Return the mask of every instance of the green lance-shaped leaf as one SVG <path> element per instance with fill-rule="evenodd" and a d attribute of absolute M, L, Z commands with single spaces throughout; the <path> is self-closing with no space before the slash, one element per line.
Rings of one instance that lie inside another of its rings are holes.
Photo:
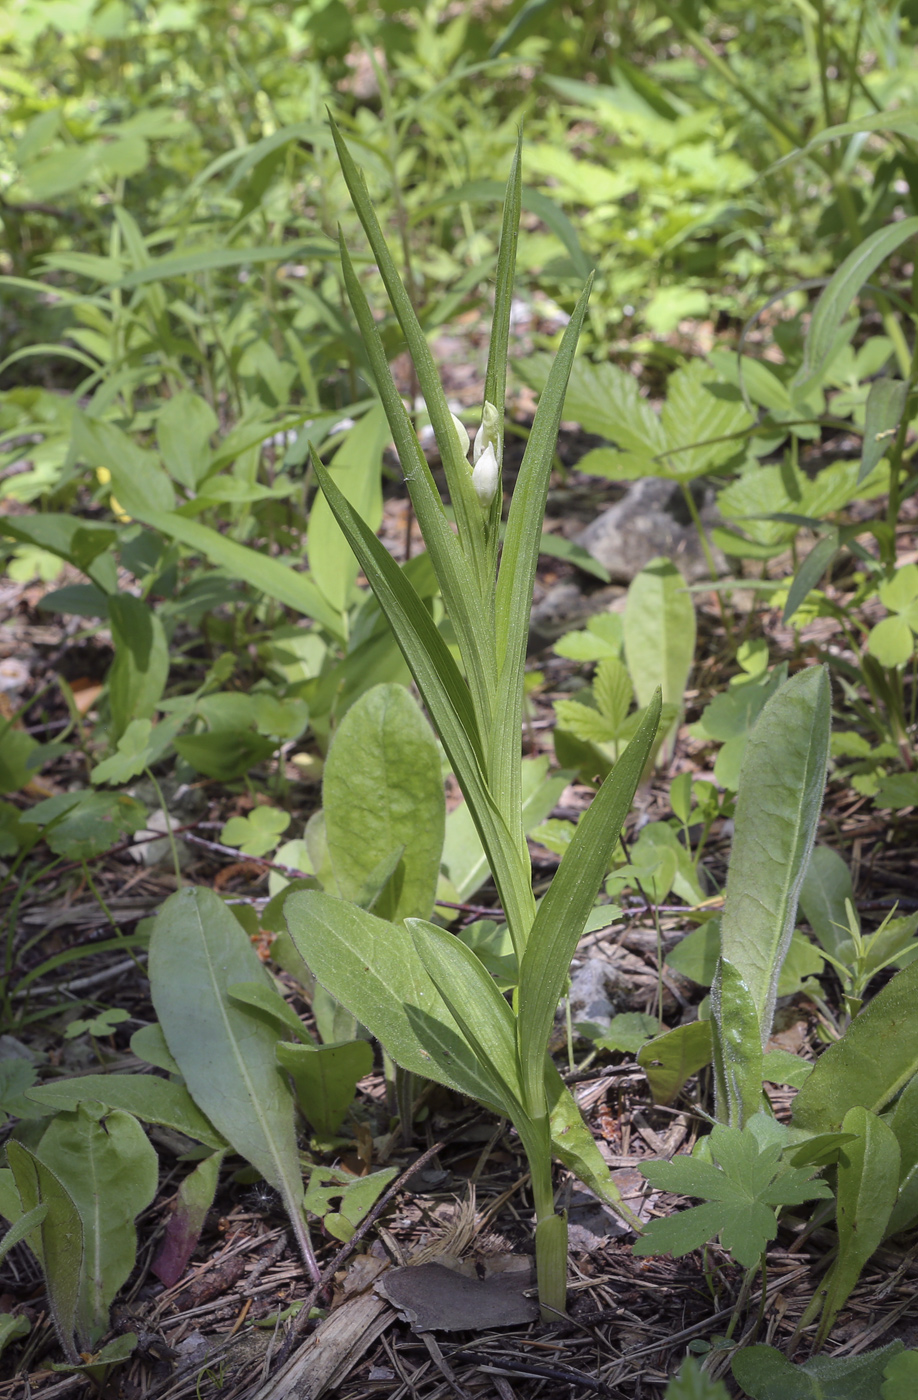
<path fill-rule="evenodd" d="M 180 1185 L 174 1208 L 167 1221 L 164 1238 L 151 1267 L 153 1272 L 167 1288 L 171 1288 L 181 1277 L 199 1240 L 208 1212 L 213 1205 L 225 1152 L 220 1150 L 199 1162 Z"/>
<path fill-rule="evenodd" d="M 711 1062 L 713 1052 L 711 1022 L 707 1021 L 696 1021 L 673 1028 L 642 1046 L 637 1057 L 639 1065 L 645 1071 L 654 1101 L 660 1104 L 672 1103 L 688 1079 L 699 1070 Z"/>
<path fill-rule="evenodd" d="M 252 1008 L 276 1024 L 278 1034 L 283 1033 L 294 1036 L 297 1040 L 306 1044 L 314 1044 L 313 1038 L 294 1010 L 281 995 L 277 988 L 266 981 L 260 979 L 254 982 L 228 984 L 226 991 L 234 1003 Z"/>
<path fill-rule="evenodd" d="M 854 891 L 849 867 L 837 851 L 828 846 L 816 845 L 812 851 L 800 892 L 800 908 L 819 944 L 832 956 L 843 963 L 847 963 L 853 952 L 853 944 L 848 928 L 847 900 L 854 909 Z"/>
<path fill-rule="evenodd" d="M 848 1110 L 842 1124 L 842 1131 L 857 1135 L 841 1148 L 838 1161 L 836 1194 L 837 1210 L 838 1252 L 821 1290 L 825 1299 L 815 1348 L 821 1347 L 868 1261 L 883 1240 L 898 1191 L 900 1159 L 899 1145 L 894 1133 L 884 1121 L 862 1106 Z"/>
<path fill-rule="evenodd" d="M 324 1044 L 320 1046 L 279 1042 L 275 1048 L 278 1061 L 291 1077 L 300 1109 L 318 1137 L 327 1141 L 335 1135 L 354 1099 L 357 1083 L 372 1071 L 374 1050 L 366 1040 L 357 1039 L 339 1043 Z"/>
<path fill-rule="evenodd" d="M 713 1039 L 715 1078 L 715 1111 L 718 1122 L 740 1128 L 761 1106 L 764 1061 L 759 1010 L 756 1002 L 737 968 L 724 956 L 719 959 L 711 993 L 712 1022 L 716 1030 Z"/>
<path fill-rule="evenodd" d="M 377 324 L 346 249 L 342 241 L 341 262 L 345 285 L 390 427 L 406 483 L 446 607 L 457 635 L 480 715 L 490 715 L 495 680 L 490 649 L 482 644 L 490 633 L 490 622 L 476 583 L 462 549 L 448 521 L 436 485 L 401 396 L 395 384 Z M 343 531 L 359 560 L 360 554 L 347 530 Z"/>
<path fill-rule="evenodd" d="M 0 1357 L 8 1344 L 28 1334 L 32 1328 L 28 1318 L 21 1314 L 15 1316 L 5 1313 L 0 1313 Z"/>
<path fill-rule="evenodd" d="M 334 455 L 331 468 L 339 487 L 375 531 L 382 518 L 382 458 L 389 439 L 388 425 L 381 405 L 377 404 L 358 420 Z M 331 514 L 325 498 L 318 493 L 310 508 L 307 529 L 307 550 L 312 578 L 336 611 L 342 615 L 346 613 L 359 566 Z"/>
<path fill-rule="evenodd" d="M 397 318 L 401 326 L 426 404 L 447 478 L 461 545 L 471 565 L 477 561 L 483 564 L 484 529 L 482 512 L 472 486 L 467 462 L 460 446 L 446 398 L 427 338 L 419 322 L 409 295 L 400 277 L 375 213 L 369 192 L 337 126 L 330 117 L 330 124 L 344 179 L 365 232 Z M 475 587 L 480 593 L 484 581 L 477 567 L 474 574 Z"/>
<path fill-rule="evenodd" d="M 342 898 L 356 902 L 369 877 L 391 853 L 403 846 L 402 857 L 374 907 L 377 916 L 395 921 L 407 917 L 428 918 L 433 908 L 445 831 L 445 797 L 438 749 L 431 728 L 404 686 L 385 683 L 367 692 L 350 708 L 335 733 L 324 769 L 323 795 L 326 835 L 338 889 Z"/>
<path fill-rule="evenodd" d="M 488 778 L 501 812 L 517 814 L 521 806 L 519 750 L 525 659 L 534 581 L 546 504 L 548 486 L 567 385 L 590 293 L 589 282 L 576 306 L 554 361 L 531 430 L 509 511 L 495 595 L 496 648 L 499 679 L 488 756 Z M 518 956 L 525 933 L 515 930 L 507 912 Z M 521 828 L 512 833 L 524 852 L 525 844 Z"/>
<path fill-rule="evenodd" d="M 254 1165 L 284 1199 L 306 1267 L 315 1282 L 319 1273 L 309 1242 L 300 1208 L 302 1186 L 296 1142 L 292 1091 L 275 1058 L 276 1032 L 270 1023 L 233 1002 L 228 990 L 235 983 L 265 980 L 266 974 L 238 921 L 216 894 L 206 889 L 187 888 L 168 898 L 156 919 L 150 941 L 149 968 L 153 1003 L 170 1052 L 179 1066 L 194 1101 L 233 1148 Z"/>
<path fill-rule="evenodd" d="M 107 1111 L 100 1104 L 83 1104 L 74 1112 L 61 1112 L 52 1120 L 36 1151 L 42 1162 L 64 1186 L 79 1211 L 83 1232 L 83 1263 L 76 1323 L 80 1342 L 91 1351 L 108 1328 L 110 1304 L 135 1265 L 137 1243 L 134 1218 L 154 1200 L 158 1179 L 158 1158 L 141 1125 L 131 1114 L 117 1110 Z"/>
<path fill-rule="evenodd" d="M 825 667 L 805 670 L 784 684 L 766 704 L 748 741 L 741 769 L 733 842 L 721 928 L 721 955 L 748 991 L 759 1022 L 762 1047 L 770 1033 L 781 967 L 792 937 L 799 893 L 812 849 L 824 790 L 830 729 L 830 687 Z M 725 998 L 715 1016 L 715 1048 L 729 1034 L 730 1000 Z"/>
<path fill-rule="evenodd" d="M 470 808 L 484 848 L 514 937 L 531 926 L 534 908 L 529 861 L 512 838 L 503 817 L 492 796 L 486 780 L 484 751 L 471 694 L 450 652 L 422 600 L 387 551 L 343 497 L 315 455 L 312 463 L 320 484 L 386 616 L 429 711 Z"/>
<path fill-rule="evenodd" d="M 226 537 L 213 528 L 171 511 L 144 506 L 142 510 L 132 511 L 137 519 L 193 550 L 269 597 L 316 621 L 338 639 L 343 640 L 342 619 L 309 578 L 269 556 Z"/>
<path fill-rule="evenodd" d="M 818 381 L 834 342 L 838 330 L 851 302 L 881 263 L 905 242 L 918 232 L 918 218 L 910 218 L 877 230 L 862 241 L 844 261 L 822 292 L 813 313 L 806 339 L 803 362 L 793 381 L 796 399 L 802 400 L 810 386 Z"/>
<path fill-rule="evenodd" d="M 660 693 L 656 693 L 628 749 L 603 784 L 578 826 L 537 914 L 520 967 L 518 1038 L 525 1107 L 537 1117 L 544 1100 L 543 1065 L 554 1016 L 568 976 L 570 963 L 619 836 L 656 735 L 661 707 Z"/>
<path fill-rule="evenodd" d="M 906 1085 L 899 1097 L 893 1111 L 887 1120 L 899 1144 L 900 1152 L 899 1191 L 886 1231 L 887 1237 L 908 1228 L 918 1219 L 918 1075 Z"/>
<path fill-rule="evenodd" d="M 824 1052 L 793 1104 L 793 1126 L 816 1132 L 838 1130 L 849 1108 L 858 1105 L 878 1114 L 918 1073 L 918 960 L 897 974 L 851 1023 L 843 1037 Z"/>
<path fill-rule="evenodd" d="M 646 706 L 657 687 L 661 687 L 663 702 L 681 707 L 694 656 L 696 633 L 695 609 L 684 579 L 674 564 L 669 559 L 659 558 L 649 562 L 633 581 L 628 590 L 623 622 L 625 656 L 640 707 Z"/>
<path fill-rule="evenodd" d="M 424 967 L 408 928 L 379 918 L 344 901 L 311 890 L 290 894 L 283 908 L 292 941 L 316 978 L 336 1000 L 348 1008 L 377 1038 L 397 1064 L 414 1073 L 436 1080 L 503 1113 L 504 1109 L 494 1097 L 493 1086 Z"/>
<path fill-rule="evenodd" d="M 54 1081 L 28 1091 L 28 1096 L 47 1110 L 75 1110 L 80 1103 L 97 1102 L 112 1110 L 121 1110 L 148 1123 L 171 1127 L 196 1141 L 215 1148 L 225 1146 L 225 1142 L 197 1106 L 186 1088 L 181 1084 L 151 1074 L 125 1074 L 90 1075 Z"/>
<path fill-rule="evenodd" d="M 79 1358 L 73 1341 L 80 1291 L 80 1282 L 83 1252 L 83 1233 L 80 1215 L 72 1198 L 56 1175 L 20 1142 L 9 1141 L 6 1151 L 23 1211 L 27 1214 L 42 1204 L 47 1204 L 48 1209 L 36 1236 L 31 1237 L 44 1271 L 51 1314 L 61 1345 L 68 1360 L 75 1363 Z"/>
<path fill-rule="evenodd" d="M 861 464 L 858 475 L 858 486 L 868 477 L 892 445 L 906 407 L 908 396 L 908 384 L 901 380 L 894 380 L 884 376 L 874 381 L 868 393 L 865 409 L 864 433 Z"/>
<path fill-rule="evenodd" d="M 418 954 L 427 972 L 476 1055 L 480 1070 L 494 1086 L 494 1097 L 504 1105 L 504 1112 L 518 1123 L 521 1116 L 521 1091 L 516 1050 L 515 1020 L 510 1007 L 481 961 L 460 939 L 423 920 L 410 919 L 408 927 Z"/>
<path fill-rule="evenodd" d="M 131 720 L 149 718 L 153 715 L 165 688 L 169 670 L 168 646 L 162 624 L 150 605 L 128 594 L 120 594 L 109 599 L 109 615 L 116 656 L 107 677 L 113 725 L 113 738 L 117 740 L 123 734 Z"/>
<path fill-rule="evenodd" d="M 21 1242 L 37 1227 L 42 1223 L 50 1208 L 48 1202 L 43 1202 L 20 1216 L 0 1240 L 0 1263 L 12 1247 Z"/>

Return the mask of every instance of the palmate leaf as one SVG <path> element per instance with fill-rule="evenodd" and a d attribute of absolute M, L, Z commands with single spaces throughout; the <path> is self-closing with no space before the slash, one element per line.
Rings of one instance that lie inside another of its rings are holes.
<path fill-rule="evenodd" d="M 762 1149 L 753 1131 L 717 1125 L 711 1133 L 711 1154 L 720 1165 L 686 1156 L 640 1167 L 643 1175 L 654 1187 L 680 1195 L 704 1198 L 707 1203 L 649 1223 L 645 1235 L 633 1245 L 635 1255 L 669 1253 L 677 1258 L 698 1248 L 719 1235 L 722 1244 L 743 1267 L 753 1267 L 777 1232 L 776 1206 L 832 1196 L 827 1183 L 811 1179 L 812 1168 L 783 1168 L 780 1164 L 780 1143 Z"/>

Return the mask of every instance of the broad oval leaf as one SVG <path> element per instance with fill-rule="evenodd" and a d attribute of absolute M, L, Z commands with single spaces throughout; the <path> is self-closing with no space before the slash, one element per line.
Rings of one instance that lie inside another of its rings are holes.
<path fill-rule="evenodd" d="M 83 1345 L 92 1351 L 109 1328 L 109 1307 L 134 1266 L 138 1246 L 134 1218 L 153 1201 L 158 1183 L 158 1158 L 137 1118 L 119 1110 L 106 1111 L 101 1105 L 82 1104 L 75 1112 L 61 1112 L 55 1117 L 41 1139 L 36 1155 L 64 1186 L 76 1206 L 82 1222 L 84 1249 L 76 1330 Z"/>
<path fill-rule="evenodd" d="M 323 792 L 326 838 L 338 888 L 343 898 L 356 901 L 376 867 L 400 847 L 405 849 L 394 873 L 373 908 L 377 916 L 393 920 L 429 917 L 434 904 L 445 831 L 445 800 L 439 753 L 432 731 L 405 687 L 389 683 L 372 688 L 350 708 L 335 733 L 324 771 Z"/>

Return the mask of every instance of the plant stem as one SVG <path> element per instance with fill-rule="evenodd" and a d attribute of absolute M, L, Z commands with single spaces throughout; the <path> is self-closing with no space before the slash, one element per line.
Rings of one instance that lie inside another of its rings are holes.
<path fill-rule="evenodd" d="M 179 855 L 171 821 L 161 788 L 151 769 L 148 767 L 145 771 L 148 778 L 153 786 L 165 820 L 168 839 L 172 856 L 177 884 L 177 888 L 181 888 L 183 884 Z"/>
<path fill-rule="evenodd" d="M 718 575 L 710 543 L 689 483 L 680 482 L 685 501 L 694 524 L 703 550 L 712 582 L 716 583 Z M 732 646 L 735 642 L 733 623 L 725 604 L 724 596 L 718 591 L 717 596 L 719 609 L 727 637 Z"/>

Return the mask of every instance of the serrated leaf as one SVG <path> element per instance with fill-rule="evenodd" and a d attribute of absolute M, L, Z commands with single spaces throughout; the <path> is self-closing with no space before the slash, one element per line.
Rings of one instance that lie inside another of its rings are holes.
<path fill-rule="evenodd" d="M 709 1151 L 720 1165 L 686 1156 L 641 1166 L 642 1175 L 655 1187 L 675 1194 L 705 1198 L 710 1204 L 694 1207 L 663 1220 L 653 1220 L 632 1251 L 636 1254 L 672 1253 L 676 1258 L 699 1247 L 719 1234 L 722 1244 L 743 1267 L 752 1268 L 778 1231 L 774 1207 L 783 1204 L 797 1204 L 807 1199 L 832 1197 L 826 1183 L 810 1180 L 811 1169 L 781 1168 L 778 1161 L 781 1149 L 778 1143 L 762 1149 L 751 1128 L 732 1128 L 719 1124 L 712 1131 Z"/>
<path fill-rule="evenodd" d="M 608 719 L 597 710 L 573 700 L 561 700 L 554 705 L 558 728 L 569 732 L 585 743 L 614 743 L 617 736 L 617 730 Z"/>
<path fill-rule="evenodd" d="M 616 655 L 600 658 L 593 684 L 593 693 L 601 713 L 617 735 L 628 715 L 634 695 L 631 679 L 623 662 Z"/>

